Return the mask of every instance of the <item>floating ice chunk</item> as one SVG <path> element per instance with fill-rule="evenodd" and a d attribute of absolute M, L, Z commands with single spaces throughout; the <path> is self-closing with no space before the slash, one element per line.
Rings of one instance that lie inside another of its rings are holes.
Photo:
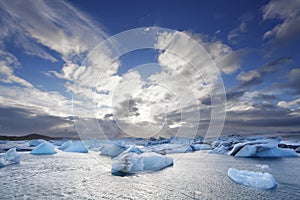
<path fill-rule="evenodd" d="M 192 139 L 181 137 L 171 137 L 170 139 L 170 143 L 175 144 L 179 144 L 190 145 L 193 141 Z"/>
<path fill-rule="evenodd" d="M 210 150 L 211 148 L 211 146 L 207 144 L 194 144 L 192 145 L 191 146 L 191 147 L 193 151 L 206 150 Z"/>
<path fill-rule="evenodd" d="M 15 164 L 20 162 L 20 159 L 21 155 L 18 155 L 16 149 L 17 148 L 12 148 L 10 149 L 4 154 L 0 156 L 0 168 L 6 166 L 6 165 Z"/>
<path fill-rule="evenodd" d="M 276 148 L 269 149 L 264 151 L 259 152 L 256 154 L 258 158 L 259 157 L 297 157 L 298 155 L 295 150 L 291 149 L 280 148 L 276 147 Z"/>
<path fill-rule="evenodd" d="M 231 146 L 231 145 L 226 143 L 222 143 L 220 144 L 215 148 L 208 153 L 217 154 L 224 154 L 228 152 Z"/>
<path fill-rule="evenodd" d="M 35 147 L 44 142 L 45 142 L 45 140 L 39 139 L 35 140 L 32 140 L 28 141 L 29 146 L 31 147 Z"/>
<path fill-rule="evenodd" d="M 228 172 L 228 176 L 235 182 L 243 185 L 261 189 L 270 189 L 276 186 L 278 184 L 277 183 L 273 176 L 270 174 L 266 172 L 256 172 L 244 170 L 240 170 L 232 168 L 229 168 Z"/>
<path fill-rule="evenodd" d="M 75 141 L 71 143 L 68 147 L 63 150 L 63 151 L 68 152 L 73 152 L 84 153 L 88 153 L 88 149 L 85 146 L 81 141 Z"/>
<path fill-rule="evenodd" d="M 101 155 L 108 156 L 112 157 L 112 158 L 116 157 L 122 153 L 122 152 L 126 150 L 126 146 L 119 142 L 120 143 L 112 143 L 104 144 L 100 149 Z"/>
<path fill-rule="evenodd" d="M 264 170 L 267 169 L 269 169 L 269 166 L 267 165 L 262 165 L 259 164 L 255 165 L 255 166 Z"/>
<path fill-rule="evenodd" d="M 123 175 L 136 173 L 141 172 L 151 172 L 160 170 L 173 165 L 173 158 L 161 155 L 161 154 L 156 153 L 152 152 L 148 152 L 140 154 L 134 153 L 128 152 L 130 153 L 126 153 L 122 154 L 116 158 L 113 162 L 112 167 L 112 174 L 115 175 Z"/>
<path fill-rule="evenodd" d="M 298 156 L 295 150 L 291 149 L 277 148 L 279 147 L 269 148 L 264 148 L 263 146 L 259 145 L 246 145 L 234 156 L 239 157 L 296 157 Z"/>
<path fill-rule="evenodd" d="M 280 140 L 280 138 L 275 138 L 277 139 L 272 138 L 268 139 L 267 138 L 265 139 L 261 139 L 250 141 L 243 142 L 235 144 L 231 151 L 230 150 L 229 155 L 235 156 L 238 157 L 293 157 L 297 156 L 297 154 L 294 149 L 280 148 L 278 147 Z"/>
<path fill-rule="evenodd" d="M 39 155 L 48 155 L 55 154 L 56 152 L 54 148 L 55 148 L 54 145 L 46 141 L 40 144 L 31 151 L 30 154 Z"/>
<path fill-rule="evenodd" d="M 140 154 L 142 153 L 142 150 L 136 146 L 134 145 L 132 146 L 131 146 L 128 148 L 123 152 L 120 154 L 126 153 L 130 153 L 128 152 Z"/>
<path fill-rule="evenodd" d="M 148 151 L 155 152 L 160 154 L 164 154 L 181 153 L 191 152 L 193 151 L 191 146 L 190 145 L 174 144 L 168 143 L 170 144 L 161 144 L 150 146 L 144 148 L 143 151 Z"/>
<path fill-rule="evenodd" d="M 57 149 L 64 150 L 69 147 L 70 147 L 72 143 L 73 142 L 69 140 L 65 142 Z"/>
<path fill-rule="evenodd" d="M 237 157 L 255 157 L 256 155 L 257 150 L 257 146 L 253 145 L 244 145 L 246 146 L 242 147 L 243 148 L 239 150 L 235 155 Z"/>

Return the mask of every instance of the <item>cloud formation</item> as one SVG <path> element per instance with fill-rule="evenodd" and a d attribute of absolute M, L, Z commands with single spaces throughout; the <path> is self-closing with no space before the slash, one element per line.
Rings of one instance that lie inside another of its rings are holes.
<path fill-rule="evenodd" d="M 239 25 L 228 33 L 227 40 L 232 43 L 235 44 L 237 44 L 240 38 L 243 34 L 247 33 L 248 29 L 248 23 L 252 21 L 253 17 L 250 13 L 246 13 L 248 14 L 245 14 L 239 19 L 240 23 Z"/>
<path fill-rule="evenodd" d="M 257 70 L 251 70 L 247 72 L 241 72 L 237 77 L 237 79 L 241 81 L 241 84 L 237 87 L 243 89 L 246 87 L 248 87 L 260 84 L 260 83 L 264 82 L 264 79 L 267 74 L 273 73 L 279 70 L 280 67 L 285 65 L 291 62 L 292 60 L 291 58 L 287 57 L 283 58 L 280 58 L 272 61 L 263 66 Z"/>
<path fill-rule="evenodd" d="M 19 63 L 16 57 L 11 54 L 0 49 L 0 82 L 9 83 L 16 83 L 26 87 L 32 88 L 33 86 L 32 84 L 22 78 L 15 75 L 14 74 L 13 67 L 15 67 L 19 65 Z"/>
<path fill-rule="evenodd" d="M 74 57 L 78 56 L 92 48 L 107 36 L 97 23 L 88 17 L 69 3 L 64 1 L 44 1 L 40 0 L 34 1 L 24 1 L 20 0 L 14 1 L 9 1 L 5 0 L 0 2 L 0 7 L 2 15 L 1 21 L 2 23 L 1 39 L 6 38 L 11 35 L 11 37 L 17 38 L 17 43 L 23 47 L 28 54 L 35 55 L 53 61 L 57 60 L 50 54 L 46 52 L 42 46 L 44 46 L 59 53 L 64 60 L 69 60 Z M 89 36 L 86 37 L 87 32 Z"/>
<path fill-rule="evenodd" d="M 263 20 L 270 20 L 274 19 L 281 20 L 282 22 L 278 24 L 270 30 L 264 33 L 263 39 L 272 38 L 274 38 L 279 41 L 284 42 L 290 41 L 291 40 L 297 37 L 299 37 L 300 33 L 300 11 L 299 13 L 300 7 L 300 2 L 297 0 L 289 0 L 285 1 L 277 0 L 271 0 L 263 9 Z"/>

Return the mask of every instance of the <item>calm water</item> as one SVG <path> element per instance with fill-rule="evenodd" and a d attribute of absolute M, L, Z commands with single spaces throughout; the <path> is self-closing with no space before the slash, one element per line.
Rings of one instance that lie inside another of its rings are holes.
<path fill-rule="evenodd" d="M 299 170 L 300 162 L 300 158 L 262 159 L 237 158 L 224 155 L 209 155 L 203 158 L 204 152 L 200 152 L 172 155 L 175 159 L 174 166 L 157 172 L 126 177 L 122 177 L 112 176 L 110 172 L 110 159 L 105 157 L 100 157 L 97 153 L 93 152 L 86 154 L 59 152 L 58 154 L 50 156 L 35 156 L 24 153 L 20 164 L 8 166 L 0 169 L 0 199 L 300 199 L 300 175 Z M 258 171 L 264 171 L 254 165 L 263 164 L 269 165 L 270 168 L 265 170 L 272 174 L 279 184 L 275 189 L 265 191 L 247 187 L 233 183 L 227 176 L 227 171 L 229 167 Z"/>

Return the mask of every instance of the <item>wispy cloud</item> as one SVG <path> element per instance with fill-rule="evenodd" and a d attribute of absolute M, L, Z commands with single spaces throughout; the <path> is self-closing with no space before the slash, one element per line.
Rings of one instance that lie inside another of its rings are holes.
<path fill-rule="evenodd" d="M 238 87 L 238 88 L 243 89 L 246 87 L 257 85 L 263 82 L 266 75 L 272 73 L 276 72 L 282 66 L 292 61 L 292 59 L 288 57 L 284 57 L 286 58 L 280 58 L 272 61 L 263 66 L 257 70 L 253 70 L 246 72 L 241 72 L 237 77 L 237 79 L 241 81 L 241 83 Z"/>
<path fill-rule="evenodd" d="M 239 18 L 240 23 L 239 25 L 228 33 L 227 40 L 232 43 L 235 44 L 237 44 L 240 38 L 243 34 L 247 33 L 248 29 L 248 23 L 250 23 L 253 19 L 253 18 L 252 14 L 248 13 L 243 15 Z"/>
<path fill-rule="evenodd" d="M 22 78 L 15 75 L 14 76 L 13 67 L 19 66 L 19 63 L 16 57 L 9 53 L 4 51 L 0 50 L 0 82 L 9 83 L 16 83 L 26 87 L 32 88 L 33 86 L 32 84 Z"/>
<path fill-rule="evenodd" d="M 17 38 L 17 42 L 25 49 L 28 54 L 35 55 L 53 61 L 57 60 L 50 53 L 46 53 L 44 49 L 40 46 L 37 45 L 40 44 L 57 52 L 61 55 L 64 60 L 68 60 L 81 54 L 92 48 L 107 36 L 105 32 L 100 28 L 101 26 L 69 3 L 64 1 L 44 1 L 40 0 L 34 1 L 24 1 L 20 0 L 14 1 L 0 1 L 0 6 L 2 18 L 2 39 L 9 36 Z"/>

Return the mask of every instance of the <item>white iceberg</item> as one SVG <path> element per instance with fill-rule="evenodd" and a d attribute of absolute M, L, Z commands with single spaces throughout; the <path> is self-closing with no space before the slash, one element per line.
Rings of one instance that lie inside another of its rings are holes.
<path fill-rule="evenodd" d="M 104 144 L 100 149 L 101 155 L 108 156 L 112 157 L 112 158 L 116 157 L 121 154 L 121 153 L 127 149 L 125 145 L 123 143 L 119 142 L 115 143 L 114 142 L 112 143 Z"/>
<path fill-rule="evenodd" d="M 112 166 L 112 174 L 115 175 L 121 175 L 132 174 L 140 172 L 152 172 L 160 170 L 173 165 L 173 158 L 161 155 L 161 154 L 156 153 L 152 152 L 148 152 L 140 154 L 134 153 L 128 152 L 130 153 L 122 153 L 121 155 L 114 159 Z"/>
<path fill-rule="evenodd" d="M 81 141 L 75 141 L 71 143 L 68 147 L 63 150 L 63 151 L 68 152 L 86 153 L 88 153 L 88 149 L 85 146 Z"/>
<path fill-rule="evenodd" d="M 55 148 L 54 145 L 46 141 L 40 144 L 31 151 L 30 154 L 37 155 L 48 155 L 55 154 L 56 152 L 54 148 Z"/>
<path fill-rule="evenodd" d="M 270 174 L 266 172 L 256 172 L 244 170 L 240 170 L 232 168 L 229 168 L 228 172 L 228 176 L 235 182 L 243 185 L 252 187 L 260 189 L 270 189 L 276 186 L 278 184 L 277 183 L 273 176 Z"/>
<path fill-rule="evenodd" d="M 0 168 L 11 164 L 15 164 L 20 162 L 20 159 L 21 155 L 17 154 L 16 148 L 12 148 L 7 151 L 7 152 L 0 156 Z"/>

